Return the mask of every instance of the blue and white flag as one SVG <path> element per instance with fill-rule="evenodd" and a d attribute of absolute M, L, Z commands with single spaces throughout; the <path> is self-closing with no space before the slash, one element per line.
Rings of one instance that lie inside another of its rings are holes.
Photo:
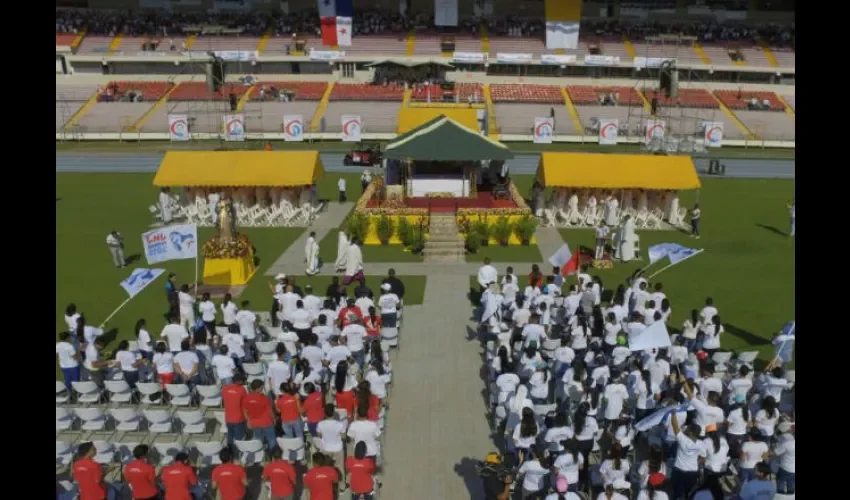
<path fill-rule="evenodd" d="M 198 258 L 198 245 L 197 226 L 193 224 L 183 224 L 164 227 L 142 234 L 143 246 L 148 265 L 171 260 Z"/>
<path fill-rule="evenodd" d="M 650 414 L 636 424 L 635 429 L 639 432 L 645 432 L 663 423 L 665 423 L 674 410 L 677 412 L 687 411 L 690 403 L 684 403 L 677 407 L 669 407 L 661 408 Z M 684 426 L 684 421 L 680 423 Z"/>
<path fill-rule="evenodd" d="M 136 268 L 128 278 L 120 282 L 120 286 L 128 293 L 131 298 L 138 294 L 159 276 L 164 273 L 165 269 L 156 269 Z"/>
<path fill-rule="evenodd" d="M 649 248 L 648 253 L 650 264 L 653 264 L 665 257 L 669 258 L 671 265 L 676 264 L 701 252 L 703 249 L 694 249 L 682 246 L 676 243 L 660 243 Z"/>
<path fill-rule="evenodd" d="M 773 341 L 775 348 L 775 359 L 779 359 L 784 363 L 790 362 L 792 357 L 793 347 L 795 340 L 795 322 L 793 320 L 784 325 L 780 333 Z"/>

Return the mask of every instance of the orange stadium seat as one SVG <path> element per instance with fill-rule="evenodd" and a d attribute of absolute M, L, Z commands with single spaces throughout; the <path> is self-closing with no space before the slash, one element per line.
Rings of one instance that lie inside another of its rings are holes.
<path fill-rule="evenodd" d="M 132 91 L 141 92 L 144 99 L 149 101 L 153 100 L 157 100 L 164 96 L 173 85 L 172 83 L 164 81 L 113 81 L 105 86 L 101 93 L 103 94 L 106 89 L 111 88 L 115 91 L 115 98 L 116 100 L 127 92 Z"/>
<path fill-rule="evenodd" d="M 689 89 L 679 88 L 677 98 L 669 98 L 662 92 L 655 90 L 646 90 L 645 94 L 648 99 L 657 98 L 660 106 L 677 106 L 693 108 L 719 108 L 718 104 L 708 91 L 704 89 Z"/>
<path fill-rule="evenodd" d="M 564 99 L 559 86 L 551 85 L 529 85 L 521 84 L 517 85 L 499 84 L 491 84 L 490 89 L 491 97 L 494 102 L 510 102 L 529 103 L 552 104 L 564 104 Z"/>
<path fill-rule="evenodd" d="M 328 84 L 325 82 L 273 82 L 264 81 L 256 83 L 251 94 L 251 100 L 258 100 L 262 86 L 267 88 L 274 87 L 281 91 L 287 90 L 295 92 L 295 99 L 305 101 L 316 100 L 320 100 L 326 90 Z"/>
<path fill-rule="evenodd" d="M 77 35 L 72 33 L 56 33 L 56 46 L 64 47 L 65 46 L 71 46 L 75 39 L 76 39 Z"/>
<path fill-rule="evenodd" d="M 443 91 L 440 85 L 433 84 L 429 85 L 418 86 L 413 89 L 411 98 L 418 101 L 424 101 L 430 96 L 431 100 L 436 101 L 442 100 Z M 466 101 L 470 97 L 477 97 L 477 100 L 483 100 L 483 84 L 471 83 L 455 83 L 455 90 L 460 101 Z"/>
<path fill-rule="evenodd" d="M 205 82 L 182 82 L 169 97 L 169 100 L 174 101 L 213 100 L 224 100 L 228 99 L 230 94 L 232 93 L 239 97 L 243 95 L 249 87 L 241 84 L 228 84 L 217 92 L 213 93 L 208 89 Z"/>
<path fill-rule="evenodd" d="M 728 108 L 736 110 L 744 110 L 748 109 L 749 102 L 755 97 L 761 104 L 766 98 L 770 103 L 770 110 L 775 111 L 784 111 L 785 107 L 778 99 L 774 92 L 762 91 L 749 91 L 727 90 L 719 90 L 714 93 Z"/>
<path fill-rule="evenodd" d="M 604 87 L 582 86 L 568 86 L 567 89 L 574 104 L 581 105 L 597 105 L 600 101 L 600 95 L 611 93 L 619 94 L 619 105 L 633 105 L 642 106 L 643 102 L 638 95 L 636 89 L 632 87 Z"/>
<path fill-rule="evenodd" d="M 382 85 L 358 84 L 336 84 L 331 92 L 330 101 L 403 101 L 404 86 L 392 84 L 384 86 Z"/>

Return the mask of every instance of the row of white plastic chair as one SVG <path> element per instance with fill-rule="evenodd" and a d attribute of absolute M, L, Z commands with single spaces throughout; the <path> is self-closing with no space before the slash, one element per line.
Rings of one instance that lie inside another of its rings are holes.
<path fill-rule="evenodd" d="M 135 397 L 139 398 L 139 403 L 147 405 L 163 404 L 163 388 L 161 384 L 152 382 L 138 382 L 134 390 L 125 380 L 106 380 L 102 389 L 95 383 L 91 381 L 72 382 L 72 389 L 76 395 L 76 403 L 81 404 L 91 404 L 95 405 L 105 401 L 112 403 L 132 404 Z M 170 396 L 170 405 L 178 407 L 185 407 L 192 406 L 198 398 L 198 404 L 203 407 L 220 407 L 222 402 L 220 385 L 197 385 L 192 388 L 185 384 L 166 384 L 165 391 Z M 56 381 L 56 404 L 70 403 L 71 396 L 63 382 Z M 158 401 L 153 400 L 158 397 Z"/>
<path fill-rule="evenodd" d="M 56 406 L 56 432 L 63 432 L 76 430 L 90 432 L 103 432 L 111 430 L 115 432 L 141 432 L 143 423 L 147 432 L 155 434 L 175 432 L 175 423 L 179 424 L 180 432 L 184 434 L 206 434 L 209 430 L 204 412 L 200 410 L 179 410 L 173 413 L 167 410 L 159 409 L 144 409 L 140 411 L 130 408 L 111 408 L 104 411 L 96 407 L 83 407 L 73 408 Z M 224 426 L 223 412 L 215 412 L 216 418 Z"/>
<path fill-rule="evenodd" d="M 287 200 L 283 200 L 278 204 L 271 204 L 267 206 L 255 205 L 245 206 L 237 203 L 235 209 L 238 225 L 246 227 L 285 227 L 303 225 L 309 225 L 311 221 L 318 217 L 324 206 L 324 201 L 317 205 L 305 203 L 298 207 Z M 200 201 L 193 204 L 185 205 L 174 205 L 172 219 L 184 219 L 202 226 L 214 226 L 214 218 L 208 204 Z M 156 222 L 162 222 L 162 207 L 157 203 L 149 206 L 149 211 Z"/>

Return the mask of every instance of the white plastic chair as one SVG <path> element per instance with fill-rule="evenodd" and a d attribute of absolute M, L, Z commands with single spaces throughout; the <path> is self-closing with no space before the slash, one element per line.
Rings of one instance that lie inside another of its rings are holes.
<path fill-rule="evenodd" d="M 198 455 L 199 466 L 203 467 L 222 464 L 219 458 L 219 453 L 225 446 L 219 441 L 213 441 L 211 442 L 195 442 L 191 445 L 197 450 L 199 457 Z"/>
<path fill-rule="evenodd" d="M 60 381 L 56 381 L 55 392 L 56 390 L 56 403 L 59 404 L 68 403 L 70 399 L 70 395 L 64 383 Z"/>
<path fill-rule="evenodd" d="M 127 382 L 123 380 L 108 380 L 104 382 L 105 389 L 108 395 L 110 403 L 131 403 L 133 396 L 133 391 Z"/>
<path fill-rule="evenodd" d="M 93 459 L 97 463 L 103 465 L 111 464 L 115 460 L 116 454 L 116 450 L 113 444 L 107 441 L 98 440 L 91 443 L 95 446 L 96 453 Z"/>
<path fill-rule="evenodd" d="M 187 434 L 202 434 L 206 432 L 206 421 L 202 412 L 198 410 L 180 410 L 175 413 L 181 424 L 182 433 Z"/>
<path fill-rule="evenodd" d="M 220 431 L 223 435 L 227 435 L 227 427 L 225 417 L 225 413 L 222 411 L 213 411 L 212 414 L 219 426 Z"/>
<path fill-rule="evenodd" d="M 114 430 L 122 432 L 133 432 L 138 431 L 141 423 L 141 419 L 136 409 L 114 408 L 109 410 L 109 414 L 114 422 Z"/>
<path fill-rule="evenodd" d="M 192 402 L 192 395 L 191 390 L 187 384 L 166 384 L 166 390 L 170 396 L 170 402 L 172 406 L 182 407 L 185 406 L 190 406 Z"/>
<path fill-rule="evenodd" d="M 148 431 L 154 433 L 172 433 L 173 425 L 172 415 L 167 410 L 152 410 L 146 409 L 142 411 L 144 418 L 147 422 Z"/>
<path fill-rule="evenodd" d="M 68 408 L 60 407 L 56 406 L 56 431 L 64 431 L 71 430 L 75 419 L 73 412 Z"/>
<path fill-rule="evenodd" d="M 81 430 L 88 431 L 101 431 L 105 429 L 107 420 L 99 408 L 74 408 L 74 413 L 81 422 Z"/>
<path fill-rule="evenodd" d="M 229 333 L 228 327 L 216 326 L 215 329 L 216 335 L 220 336 L 218 337 L 222 337 L 225 335 Z"/>
<path fill-rule="evenodd" d="M 729 352 L 715 352 L 712 356 L 712 361 L 715 366 L 715 371 L 725 372 L 728 364 L 732 358 L 733 353 Z"/>
<path fill-rule="evenodd" d="M 240 454 L 239 460 L 244 466 L 260 464 L 264 458 L 263 447 L 263 442 L 259 440 L 236 440 L 233 442 Z"/>
<path fill-rule="evenodd" d="M 276 356 L 276 351 L 277 345 L 281 342 L 275 341 L 271 341 L 269 342 L 256 342 L 256 347 L 260 354 L 265 355 L 267 354 Z"/>
<path fill-rule="evenodd" d="M 292 438 L 278 437 L 276 440 L 283 453 L 283 459 L 291 463 L 298 462 L 304 462 L 306 455 L 306 449 L 305 442 L 299 438 Z"/>
<path fill-rule="evenodd" d="M 132 451 L 141 443 L 135 442 L 121 442 L 116 444 L 116 448 L 118 460 L 124 465 L 136 459 L 135 458 Z"/>
<path fill-rule="evenodd" d="M 196 388 L 197 392 L 201 398 L 200 405 L 203 407 L 220 407 L 222 404 L 221 388 L 217 385 L 198 385 Z"/>
<path fill-rule="evenodd" d="M 264 372 L 262 363 L 243 363 L 242 367 L 245 374 L 247 378 L 249 384 L 254 380 L 264 380 Z"/>
<path fill-rule="evenodd" d="M 95 404 L 99 403 L 102 395 L 101 389 L 93 381 L 76 381 L 71 383 L 73 389 L 77 394 L 77 401 L 80 403 L 91 404 Z"/>
<path fill-rule="evenodd" d="M 745 365 L 752 368 L 754 361 L 758 358 L 759 352 L 757 351 L 748 351 L 739 353 L 734 362 L 735 369 L 739 369 L 740 367 Z"/>
<path fill-rule="evenodd" d="M 56 441 L 56 465 L 58 466 L 65 467 L 69 466 L 73 457 L 74 450 L 73 446 L 69 443 L 64 441 Z"/>
<path fill-rule="evenodd" d="M 146 383 L 140 382 L 135 385 L 137 390 L 141 396 L 140 403 L 146 405 L 163 404 L 162 391 L 162 387 L 159 383 L 147 382 Z M 156 402 L 153 398 L 158 395 L 160 396 Z"/>
<path fill-rule="evenodd" d="M 185 446 L 179 442 L 168 442 L 164 443 L 162 442 L 156 443 L 156 442 L 152 444 L 159 457 L 159 463 L 164 466 L 173 463 L 175 456 L 179 453 L 185 451 Z"/>

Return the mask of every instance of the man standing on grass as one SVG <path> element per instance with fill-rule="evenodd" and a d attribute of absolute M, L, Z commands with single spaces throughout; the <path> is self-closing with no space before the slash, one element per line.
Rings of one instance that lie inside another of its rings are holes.
<path fill-rule="evenodd" d="M 701 216 L 701 212 L 699 206 L 699 204 L 695 204 L 691 211 L 691 215 L 692 237 L 700 239 L 699 224 Z"/>
<path fill-rule="evenodd" d="M 123 236 L 115 230 L 113 230 L 106 236 L 106 243 L 112 256 L 114 265 L 118 268 L 122 268 L 126 267 L 126 262 L 123 250 L 124 249 Z"/>
<path fill-rule="evenodd" d="M 790 220 L 790 228 L 789 237 L 795 237 L 795 202 L 793 199 L 787 206 L 789 210 Z"/>
<path fill-rule="evenodd" d="M 343 203 L 347 201 L 346 192 L 346 179 L 341 175 L 338 181 L 339 197 L 339 203 Z"/>

